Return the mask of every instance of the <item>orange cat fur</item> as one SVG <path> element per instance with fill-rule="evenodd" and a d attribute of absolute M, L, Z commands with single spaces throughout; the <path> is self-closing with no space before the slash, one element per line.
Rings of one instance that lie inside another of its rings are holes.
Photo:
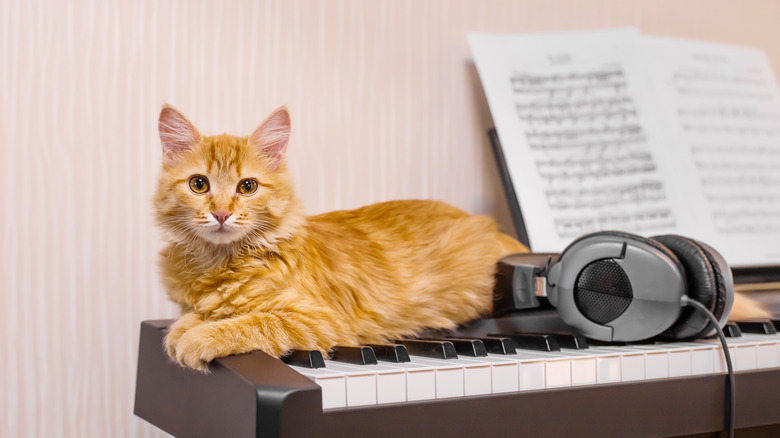
<path fill-rule="evenodd" d="M 408 335 L 425 328 L 447 328 L 491 312 L 495 262 L 504 255 L 528 250 L 522 244 L 499 232 L 489 217 L 468 215 L 456 208 L 436 201 L 391 201 L 348 211 L 338 211 L 311 217 L 305 217 L 285 165 L 285 154 L 290 131 L 290 119 L 285 107 L 274 111 L 248 139 L 225 135 L 205 137 L 176 109 L 165 105 L 160 115 L 160 134 L 163 147 L 163 169 L 155 199 L 157 220 L 172 242 L 161 254 L 162 277 L 170 298 L 181 306 L 184 315 L 171 326 L 164 345 L 169 355 L 180 364 L 203 370 L 211 359 L 260 349 L 276 357 L 294 348 L 327 351 L 331 346 L 379 342 Z M 746 319 L 769 316 L 758 304 L 737 293 L 731 319 Z"/>
<path fill-rule="evenodd" d="M 338 211 L 311 217 L 304 216 L 285 165 L 284 157 L 290 130 L 289 115 L 284 107 L 273 112 L 248 139 L 223 135 L 204 138 L 178 110 L 166 105 L 160 114 L 160 132 L 164 151 L 163 170 L 155 200 L 158 221 L 173 243 L 162 251 L 162 277 L 171 299 L 181 305 L 184 315 L 171 326 L 164 343 L 169 355 L 181 364 L 202 370 L 212 358 L 260 349 L 276 357 L 294 348 L 326 351 L 336 344 L 376 343 L 412 334 L 424 328 L 450 328 L 491 311 L 495 264 L 504 255 L 527 250 L 522 244 L 498 232 L 492 219 L 484 216 L 471 216 L 454 207 L 435 201 L 392 201 L 349 211 Z"/>

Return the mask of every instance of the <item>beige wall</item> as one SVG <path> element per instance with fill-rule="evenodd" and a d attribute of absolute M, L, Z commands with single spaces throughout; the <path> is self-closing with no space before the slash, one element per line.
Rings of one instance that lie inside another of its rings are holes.
<path fill-rule="evenodd" d="M 490 122 L 464 37 L 466 31 L 525 32 L 635 25 L 648 34 L 679 36 L 754 46 L 766 49 L 776 71 L 780 71 L 780 1 L 762 1 L 444 1 L 110 1 L 0 0 L 0 200 L 0 437 L 109 437 L 162 435 L 132 415 L 138 327 L 140 320 L 175 316 L 156 278 L 155 255 L 161 241 L 151 222 L 150 199 L 158 169 L 157 112 L 164 101 L 179 107 L 206 133 L 230 132 L 245 135 L 274 107 L 285 104 L 291 109 L 294 127 L 289 159 L 306 211 L 314 213 L 396 198 L 439 198 L 471 211 L 507 215 L 485 134 Z"/>

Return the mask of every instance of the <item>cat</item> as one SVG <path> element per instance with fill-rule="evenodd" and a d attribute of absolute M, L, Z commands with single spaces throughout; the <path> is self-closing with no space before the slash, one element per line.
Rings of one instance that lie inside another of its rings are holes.
<path fill-rule="evenodd" d="M 498 231 L 495 222 L 487 216 L 473 216 L 442 202 L 417 200 L 384 202 L 349 211 L 337 211 L 306 218 L 296 194 L 284 160 L 290 133 L 290 116 L 284 106 L 271 113 L 247 139 L 224 135 L 203 137 L 188 119 L 172 106 L 164 106 L 158 120 L 163 153 L 163 169 L 154 201 L 157 221 L 172 242 L 161 254 L 162 279 L 170 298 L 181 306 L 183 316 L 170 327 L 165 339 L 166 353 L 180 364 L 201 370 L 215 357 L 260 350 L 277 357 L 293 349 L 319 350 L 325 353 L 333 346 L 377 343 L 410 335 L 424 328 L 453 328 L 456 324 L 490 313 L 496 262 L 503 256 L 528 250 L 521 243 Z"/>
<path fill-rule="evenodd" d="M 333 346 L 377 343 L 412 335 L 424 329 L 448 329 L 491 312 L 496 262 L 505 255 L 529 251 L 522 243 L 498 231 L 495 221 L 486 216 L 472 216 L 452 206 L 436 201 L 413 200 L 384 202 L 349 211 L 336 211 L 307 218 L 294 192 L 285 157 L 291 129 L 289 112 L 283 106 L 270 114 L 248 138 L 223 135 L 204 137 L 178 109 L 165 105 L 159 116 L 159 130 L 163 153 L 161 176 L 154 199 L 156 220 L 172 243 L 161 251 L 161 277 L 170 299 L 180 305 L 183 315 L 171 325 L 163 343 L 168 355 L 179 364 L 207 372 L 207 364 L 214 358 L 257 350 L 278 357 L 296 348 L 326 352 Z M 731 317 L 738 319 L 768 316 L 756 303 L 738 294 Z"/>

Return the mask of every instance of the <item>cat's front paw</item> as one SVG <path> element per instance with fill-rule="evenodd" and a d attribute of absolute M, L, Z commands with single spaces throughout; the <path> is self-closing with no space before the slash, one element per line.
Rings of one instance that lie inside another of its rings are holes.
<path fill-rule="evenodd" d="M 164 347 L 168 356 L 172 359 L 176 360 L 176 345 L 180 339 L 187 331 L 196 326 L 205 323 L 197 314 L 191 313 L 187 313 L 181 317 L 168 328 L 168 332 L 164 340 Z"/>
<path fill-rule="evenodd" d="M 218 357 L 228 356 L 237 352 L 229 345 L 229 340 L 224 338 L 211 324 L 201 324 L 188 330 L 181 335 L 172 347 L 173 351 L 171 355 L 180 365 L 185 366 L 202 371 L 207 371 L 209 362 Z"/>

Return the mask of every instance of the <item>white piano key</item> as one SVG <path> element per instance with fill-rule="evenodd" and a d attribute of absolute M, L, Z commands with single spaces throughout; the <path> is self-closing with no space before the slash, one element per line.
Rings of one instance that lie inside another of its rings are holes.
<path fill-rule="evenodd" d="M 562 360 L 548 359 L 545 364 L 546 386 L 548 388 L 562 387 L 571 386 L 571 360 Z"/>
<path fill-rule="evenodd" d="M 724 373 L 728 371 L 725 357 L 723 353 L 722 345 L 718 342 L 712 344 L 715 345 L 716 353 L 714 357 L 714 369 L 715 373 Z M 732 361 L 732 365 L 735 365 L 736 353 L 736 347 L 732 345 L 729 345 L 729 354 Z"/>
<path fill-rule="evenodd" d="M 546 361 L 542 358 L 537 358 L 529 357 L 518 360 L 519 369 L 518 370 L 519 374 L 518 378 L 519 386 L 519 391 L 530 390 L 545 389 L 547 380 L 546 375 L 547 370 Z"/>
<path fill-rule="evenodd" d="M 342 372 L 346 375 L 346 381 L 347 407 L 371 405 L 377 404 L 377 375 L 365 366 L 351 366 L 335 362 L 330 360 L 325 360 L 326 369 Z"/>
<path fill-rule="evenodd" d="M 682 343 L 691 348 L 691 375 L 700 375 L 711 374 L 715 372 L 714 364 L 715 360 L 715 356 L 718 352 L 714 345 L 691 342 Z"/>
<path fill-rule="evenodd" d="M 737 357 L 735 371 L 754 370 L 757 366 L 757 344 L 743 344 L 741 345 L 737 345 L 737 351 L 736 355 Z"/>
<path fill-rule="evenodd" d="M 648 380 L 650 379 L 669 378 L 669 361 L 667 352 L 662 350 L 651 350 L 645 352 L 645 379 Z"/>
<path fill-rule="evenodd" d="M 431 366 L 435 369 L 436 395 L 436 399 L 447 398 L 460 397 L 464 396 L 464 372 L 463 365 L 455 362 L 458 359 L 445 359 L 439 360 L 422 358 L 418 356 L 411 356 L 411 363 Z"/>
<path fill-rule="evenodd" d="M 685 364 L 685 360 L 692 356 L 692 346 L 684 346 L 672 347 L 667 344 L 632 344 L 634 345 L 616 346 L 609 345 L 603 346 L 599 345 L 590 349 L 595 352 L 601 350 L 611 351 L 620 354 L 619 369 L 621 381 L 633 381 L 657 379 L 670 377 L 669 366 L 670 357 L 677 362 L 672 361 L 673 375 L 686 375 L 691 366 Z M 617 373 L 613 372 L 611 379 L 604 376 L 606 370 L 601 370 L 603 381 L 615 380 Z M 697 363 L 701 359 L 697 356 Z M 702 349 L 707 350 L 708 346 Z M 673 351 L 675 355 L 671 356 Z"/>
<path fill-rule="evenodd" d="M 406 372 L 402 369 L 386 366 L 384 363 L 376 365 L 361 365 L 345 363 L 334 361 L 327 361 L 325 366 L 336 363 L 341 367 L 348 367 L 356 371 L 360 372 L 364 371 L 373 373 L 376 377 L 376 403 L 378 404 L 402 402 L 407 401 L 406 386 L 407 388 L 406 379 L 407 379 Z"/>
<path fill-rule="evenodd" d="M 780 333 L 776 333 L 778 334 L 771 335 L 767 335 L 767 339 L 772 338 L 778 342 L 778 366 L 780 366 Z"/>
<path fill-rule="evenodd" d="M 475 358 L 464 358 L 440 360 L 416 357 L 412 357 L 412 362 L 415 363 L 427 364 L 436 366 L 437 372 L 440 368 L 439 364 L 444 364 L 447 366 L 459 366 L 462 378 L 461 384 L 462 388 L 461 392 L 455 391 L 444 390 L 444 396 L 440 396 L 439 386 L 437 381 L 437 398 L 490 394 L 492 385 L 491 371 L 491 365 L 488 363 L 471 360 Z"/>
<path fill-rule="evenodd" d="M 517 365 L 518 375 L 518 391 L 538 390 L 546 387 L 546 359 L 540 355 L 526 354 L 522 353 L 516 354 L 504 355 L 488 354 L 488 357 L 494 357 L 506 359 L 514 361 Z"/>
<path fill-rule="evenodd" d="M 779 366 L 778 358 L 780 345 L 780 336 L 776 335 L 746 334 L 742 337 L 756 343 L 756 368 L 759 369 L 774 368 Z"/>
<path fill-rule="evenodd" d="M 612 383 L 621 381 L 621 360 L 619 354 L 611 355 L 604 354 L 597 357 L 597 383 L 601 384 L 606 383 Z"/>
<path fill-rule="evenodd" d="M 473 395 L 484 395 L 492 393 L 492 364 L 471 360 L 474 359 L 470 357 L 457 360 L 464 362 L 464 395 L 468 396 Z"/>
<path fill-rule="evenodd" d="M 571 372 L 572 362 L 571 357 L 565 355 L 557 352 L 540 352 L 528 350 L 518 350 L 517 356 L 521 358 L 532 359 L 542 359 L 544 367 L 544 387 L 549 388 L 564 387 L 571 386 Z M 521 374 L 520 378 L 522 391 L 523 374 L 524 371 L 532 373 L 528 377 L 534 379 L 538 377 L 538 370 L 532 367 L 532 362 L 528 362 L 528 366 L 520 365 L 520 370 Z"/>
<path fill-rule="evenodd" d="M 645 354 L 637 352 L 632 353 L 627 353 L 621 356 L 621 381 L 637 381 L 645 379 Z"/>
<path fill-rule="evenodd" d="M 714 373 L 714 358 L 717 351 L 714 347 L 705 348 L 697 347 L 692 347 L 692 375 L 702 375 Z"/>
<path fill-rule="evenodd" d="M 757 363 L 756 349 L 757 345 L 753 342 L 746 338 L 740 337 L 736 338 L 726 338 L 728 348 L 732 362 L 735 371 L 739 371 L 756 369 Z M 722 346 L 719 339 L 702 339 L 695 342 L 708 344 L 716 346 L 717 352 L 715 356 L 714 368 L 716 373 L 727 372 L 727 367 L 725 357 L 722 351 Z"/>
<path fill-rule="evenodd" d="M 436 399 L 436 377 L 434 367 L 418 364 L 414 364 L 409 362 L 403 363 L 397 363 L 381 362 L 385 366 L 404 370 L 406 374 L 406 391 L 407 401 L 415 401 Z"/>
<path fill-rule="evenodd" d="M 650 344 L 632 345 L 638 349 L 652 351 L 665 354 L 668 362 L 668 375 L 664 377 L 678 377 L 691 375 L 691 361 L 692 356 L 691 347 L 683 345 L 682 343 L 666 343 L 662 344 Z M 647 355 L 646 362 L 647 364 Z M 647 366 L 646 373 L 647 374 Z"/>
<path fill-rule="evenodd" d="M 544 357 L 550 357 L 556 360 L 561 357 L 570 359 L 570 384 L 564 384 L 564 386 L 574 386 L 591 385 L 597 383 L 597 355 L 589 350 L 564 349 L 554 352 L 537 352 Z"/>
<path fill-rule="evenodd" d="M 519 363 L 515 360 L 507 358 L 502 355 L 489 355 L 486 357 L 467 357 L 469 361 L 479 362 L 488 364 L 491 368 L 491 392 L 496 393 L 517 392 L 519 389 Z"/>
<path fill-rule="evenodd" d="M 758 334 L 746 334 L 742 336 L 757 342 L 757 368 L 772 368 L 780 366 L 780 334 L 772 334 L 768 335 Z"/>
<path fill-rule="evenodd" d="M 591 354 L 586 356 L 576 357 L 572 357 L 571 372 L 571 386 L 591 385 L 597 383 L 597 357 Z"/>
<path fill-rule="evenodd" d="M 645 351 L 635 349 L 629 346 L 622 347 L 612 346 L 599 346 L 590 349 L 595 353 L 602 354 L 608 352 L 612 354 L 607 357 L 613 362 L 607 362 L 607 358 L 605 358 L 600 383 L 605 383 L 619 381 L 631 381 L 644 380 L 645 376 L 646 356 Z M 612 359 L 617 357 L 616 362 Z"/>
<path fill-rule="evenodd" d="M 732 338 L 726 338 L 730 351 L 732 346 L 735 347 L 735 355 L 732 357 L 734 361 L 734 367 L 735 371 L 753 370 L 757 368 L 757 349 L 758 343 L 752 339 L 755 338 L 743 336 L 744 337 Z"/>
<path fill-rule="evenodd" d="M 346 377 L 344 373 L 334 371 L 321 368 L 313 369 L 291 365 L 290 367 L 305 376 L 311 379 L 321 387 L 323 409 L 342 408 L 347 406 L 346 385 Z"/>
<path fill-rule="evenodd" d="M 407 401 L 406 386 L 406 373 L 392 368 L 389 371 L 385 366 L 385 369 L 381 369 L 377 371 L 377 404 L 403 402 Z M 382 367 L 382 365 L 371 365 L 371 367 Z"/>
<path fill-rule="evenodd" d="M 492 393 L 498 393 L 515 392 L 519 391 L 519 362 L 505 362 L 507 363 L 493 365 Z"/>
<path fill-rule="evenodd" d="M 692 373 L 692 355 L 690 350 L 677 349 L 669 350 L 669 377 L 675 377 L 690 376 Z"/>
<path fill-rule="evenodd" d="M 759 369 L 774 368 L 778 366 L 778 358 L 777 343 L 762 342 L 757 345 L 756 358 L 757 362 L 755 367 Z"/>
<path fill-rule="evenodd" d="M 621 381 L 625 382 L 630 381 L 637 381 L 645 379 L 645 355 L 641 353 L 629 354 L 621 355 Z"/>

